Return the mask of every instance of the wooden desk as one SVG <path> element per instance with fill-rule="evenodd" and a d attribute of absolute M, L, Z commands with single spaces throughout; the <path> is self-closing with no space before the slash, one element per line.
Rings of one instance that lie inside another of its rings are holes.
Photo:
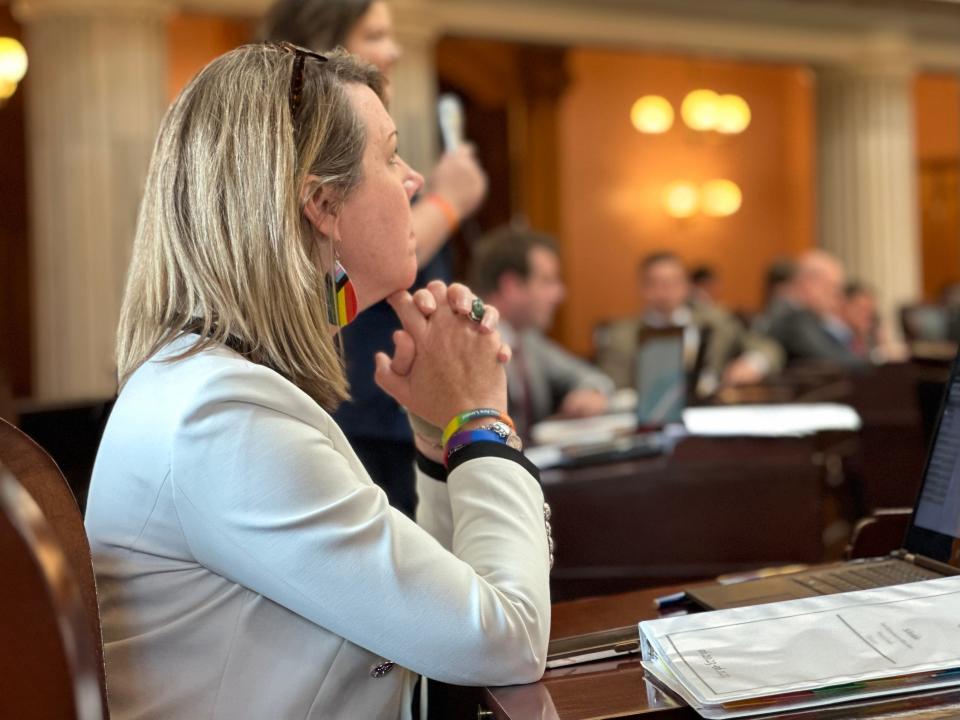
<path fill-rule="evenodd" d="M 820 562 L 827 559 L 822 538 L 827 519 L 825 499 L 830 492 L 825 436 L 802 438 L 686 438 L 667 456 L 542 472 L 544 492 L 553 509 L 552 525 L 557 548 L 551 588 L 556 601 L 701 579 L 768 565 Z"/>
<path fill-rule="evenodd" d="M 548 671 L 540 682 L 528 685 L 485 689 L 483 696 L 485 705 L 497 720 L 603 720 L 607 718 L 631 718 L 681 720 L 701 717 L 644 676 L 644 672 L 638 660 L 595 662 L 577 667 Z M 679 587 L 665 587 L 612 596 L 561 603 L 554 606 L 552 636 L 558 638 L 633 624 L 659 616 L 652 603 L 655 597 L 675 591 Z M 818 710 L 813 714 L 778 715 L 777 718 L 830 719 L 869 718 L 907 720 L 942 720 L 960 718 L 960 688 L 948 692 L 914 696 L 851 707 Z"/>
<path fill-rule="evenodd" d="M 888 364 L 848 373 L 816 366 L 792 368 L 760 385 L 724 390 L 715 400 L 717 404 L 835 402 L 852 405 L 862 417 L 863 425 L 856 447 L 845 455 L 844 474 L 856 489 L 856 506 L 850 510 L 855 517 L 863 516 L 875 509 L 883 507 L 912 506 L 919 484 L 933 425 L 938 414 L 943 387 L 949 375 L 949 362 L 916 360 L 909 362 Z"/>

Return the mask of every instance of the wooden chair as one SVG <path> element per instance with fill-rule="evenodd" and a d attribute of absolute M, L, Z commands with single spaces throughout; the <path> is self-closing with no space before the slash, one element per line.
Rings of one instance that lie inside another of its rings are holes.
<path fill-rule="evenodd" d="M 912 515 L 912 508 L 878 508 L 870 516 L 860 519 L 853 528 L 850 541 L 845 551 L 846 559 L 853 559 L 883 556 L 901 547 Z"/>
<path fill-rule="evenodd" d="M 80 599 L 85 612 L 88 633 L 93 640 L 93 650 L 105 718 L 107 701 L 99 612 L 90 549 L 81 514 L 70 488 L 56 464 L 44 450 L 20 430 L 0 419 L 0 461 L 34 500 L 52 531 L 78 585 Z"/>
<path fill-rule="evenodd" d="M 11 385 L 5 372 L 0 366 L 0 418 L 12 422 L 16 422 L 16 413 L 13 400 L 13 394 Z"/>
<path fill-rule="evenodd" d="M 908 342 L 919 341 L 943 341 L 949 339 L 950 329 L 950 319 L 948 311 L 944 306 L 920 303 L 902 306 L 900 310 L 900 324 L 905 338 Z"/>
<path fill-rule="evenodd" d="M 74 575 L 70 560 L 63 551 L 59 537 L 45 517 L 40 506 L 9 470 L 0 465 L 0 576 L 4 580 L 0 598 L 0 717 L 22 720 L 104 720 L 108 717 L 103 695 L 102 664 L 97 650 L 98 638 L 93 634 L 79 583 Z"/>

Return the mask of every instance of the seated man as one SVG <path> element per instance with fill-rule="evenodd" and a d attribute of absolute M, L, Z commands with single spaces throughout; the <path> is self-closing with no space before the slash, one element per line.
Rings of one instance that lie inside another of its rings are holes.
<path fill-rule="evenodd" d="M 867 362 L 850 348 L 851 332 L 840 318 L 843 302 L 844 274 L 843 266 L 835 257 L 821 250 L 813 250 L 803 255 L 797 263 L 795 274 L 782 295 L 783 300 L 775 313 L 769 315 L 767 328 L 771 337 L 781 344 L 786 354 L 788 363 L 816 361 L 847 367 L 863 366 Z"/>
<path fill-rule="evenodd" d="M 560 275 L 560 259 L 556 242 L 550 236 L 530 230 L 505 226 L 494 231 L 478 242 L 474 251 L 471 286 L 485 302 L 494 305 L 501 314 L 499 330 L 505 342 L 511 346 L 514 356 L 507 369 L 509 410 L 521 435 L 527 434 L 532 425 L 555 413 L 570 417 L 583 417 L 603 413 L 607 408 L 609 395 L 614 389 L 610 379 L 544 336 L 544 332 L 552 325 L 554 312 L 566 293 Z"/>
<path fill-rule="evenodd" d="M 749 332 L 734 316 L 717 306 L 690 305 L 688 301 L 690 294 L 688 275 L 679 257 L 670 252 L 658 252 L 644 258 L 639 265 L 640 292 L 643 300 L 643 311 L 640 316 L 614 322 L 606 329 L 604 346 L 598 348 L 598 365 L 612 378 L 618 387 L 632 387 L 634 383 L 634 365 L 640 331 L 645 327 L 653 328 L 679 326 L 684 328 L 684 356 L 688 371 L 692 369 L 699 354 L 701 338 L 705 338 L 707 345 L 703 349 L 703 367 L 700 376 L 695 379 L 697 395 L 712 394 L 721 385 L 738 385 L 760 382 L 767 374 L 780 370 L 784 356 L 776 344 L 763 336 Z"/>
<path fill-rule="evenodd" d="M 751 327 L 754 331 L 763 334 L 768 334 L 770 326 L 774 319 L 792 307 L 792 302 L 789 298 L 791 287 L 796 274 L 796 264 L 793 260 L 786 258 L 780 258 L 771 263 L 765 275 L 765 302 L 763 310 L 754 318 Z"/>
<path fill-rule="evenodd" d="M 690 305 L 715 306 L 720 304 L 718 300 L 720 293 L 720 281 L 716 271 L 711 265 L 703 264 L 693 268 L 690 272 L 690 282 L 691 288 Z"/>
<path fill-rule="evenodd" d="M 850 331 L 851 337 L 848 345 L 851 351 L 860 358 L 871 360 L 881 349 L 881 345 L 886 343 L 877 307 L 877 299 L 871 288 L 860 282 L 852 281 L 847 284 L 844 291 L 844 301 L 841 314 L 844 322 Z"/>

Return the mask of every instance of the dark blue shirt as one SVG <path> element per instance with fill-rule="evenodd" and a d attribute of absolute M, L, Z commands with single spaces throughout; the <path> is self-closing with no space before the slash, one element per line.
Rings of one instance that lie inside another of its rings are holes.
<path fill-rule="evenodd" d="M 401 326 L 393 310 L 384 300 L 363 312 L 340 333 L 343 339 L 347 374 L 350 385 L 351 400 L 342 404 L 333 416 L 348 438 L 357 437 L 412 442 L 412 434 L 404 412 L 394 400 L 377 386 L 374 380 L 374 355 L 380 351 L 393 355 L 392 333 Z M 450 283 L 451 275 L 450 246 L 445 246 L 419 271 L 412 290 L 422 287 L 431 280 L 440 279 Z"/>

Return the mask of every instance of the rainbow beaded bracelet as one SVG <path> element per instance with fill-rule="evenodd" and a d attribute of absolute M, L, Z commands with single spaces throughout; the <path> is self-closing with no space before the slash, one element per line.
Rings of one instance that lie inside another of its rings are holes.
<path fill-rule="evenodd" d="M 457 415 L 446 426 L 441 437 L 441 445 L 445 447 L 454 434 L 470 421 L 481 418 L 496 418 L 515 429 L 514 423 L 509 416 L 493 408 L 477 408 Z"/>

